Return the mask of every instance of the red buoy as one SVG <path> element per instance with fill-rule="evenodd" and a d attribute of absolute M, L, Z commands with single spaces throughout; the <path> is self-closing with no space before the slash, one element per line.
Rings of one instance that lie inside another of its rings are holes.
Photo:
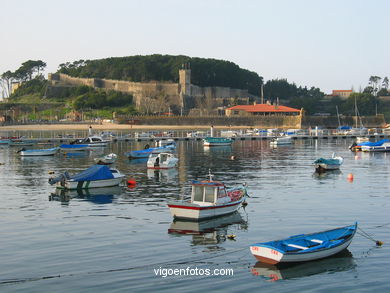
<path fill-rule="evenodd" d="M 136 185 L 136 180 L 134 179 L 131 179 L 127 180 L 127 186 L 130 187 L 135 187 Z"/>
<path fill-rule="evenodd" d="M 354 180 L 354 177 L 352 173 L 349 173 L 347 177 L 347 179 L 350 183 L 351 182 Z"/>

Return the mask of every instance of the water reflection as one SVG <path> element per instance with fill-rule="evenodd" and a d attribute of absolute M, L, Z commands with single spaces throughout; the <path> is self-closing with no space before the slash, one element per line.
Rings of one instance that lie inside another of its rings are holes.
<path fill-rule="evenodd" d="M 341 170 L 329 170 L 320 172 L 315 171 L 312 176 L 313 176 L 313 178 L 322 180 L 323 179 L 336 179 L 340 177 L 341 177 L 342 173 Z"/>
<path fill-rule="evenodd" d="M 356 267 L 352 254 L 347 248 L 345 250 L 334 256 L 320 260 L 300 263 L 297 263 L 273 265 L 260 262 L 257 262 L 251 270 L 252 275 L 266 277 L 270 281 L 274 281 L 299 278 L 324 273 L 333 273 L 337 272 L 348 271 Z"/>
<path fill-rule="evenodd" d="M 64 204 L 67 204 L 72 199 L 76 198 L 85 200 L 91 202 L 95 204 L 107 204 L 112 203 L 115 196 L 121 195 L 123 191 L 123 187 L 117 186 L 113 186 L 115 187 L 96 188 L 75 190 L 71 190 L 57 189 L 49 197 L 49 201 L 59 201 Z"/>
<path fill-rule="evenodd" d="M 229 227 L 234 224 L 238 225 L 240 230 L 247 230 L 247 221 L 243 219 L 239 212 L 235 212 L 235 213 L 225 216 L 202 221 L 193 221 L 177 220 L 173 221 L 168 231 L 169 234 L 180 236 L 192 236 L 192 241 L 190 242 L 194 245 L 202 245 L 217 244 L 226 241 Z"/>
<path fill-rule="evenodd" d="M 153 179 L 157 182 L 163 183 L 164 182 L 168 182 L 176 179 L 178 175 L 178 171 L 176 168 L 172 168 L 170 169 L 147 169 L 147 175 L 148 179 Z"/>
<path fill-rule="evenodd" d="M 228 146 L 211 146 L 213 147 L 208 146 L 204 146 L 204 152 L 207 153 L 215 153 L 226 154 L 230 154 L 232 151 L 232 146 L 230 145 L 226 145 Z"/>

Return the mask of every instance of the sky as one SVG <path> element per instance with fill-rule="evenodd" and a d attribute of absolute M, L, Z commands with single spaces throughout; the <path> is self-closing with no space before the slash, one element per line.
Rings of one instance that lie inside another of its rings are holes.
<path fill-rule="evenodd" d="M 258 73 L 265 81 L 282 77 L 299 86 L 317 87 L 327 94 L 333 89 L 352 89 L 356 91 L 367 86 L 370 76 L 390 77 L 390 16 L 390 1 L 384 0 L 268 0 L 112 0 L 108 1 L 98 0 L 0 0 L 0 74 L 8 70 L 14 71 L 26 60 L 41 60 L 47 63 L 46 74 L 57 70 L 59 64 L 82 59 L 98 59 L 110 57 L 157 54 L 184 55 L 192 57 L 213 58 L 231 61 L 243 68 Z"/>

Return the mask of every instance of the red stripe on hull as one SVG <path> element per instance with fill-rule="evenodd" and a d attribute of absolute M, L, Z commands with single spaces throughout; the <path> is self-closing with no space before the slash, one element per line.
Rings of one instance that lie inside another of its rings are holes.
<path fill-rule="evenodd" d="M 254 255 L 256 259 L 260 261 L 261 262 L 271 264 L 276 264 L 280 262 L 273 259 L 268 258 L 256 255 Z"/>
<path fill-rule="evenodd" d="M 168 205 L 169 208 L 178 208 L 183 209 L 200 210 L 215 209 L 220 208 L 224 208 L 233 206 L 237 205 L 242 202 L 241 201 L 233 204 L 232 204 L 220 206 L 201 207 L 186 206 L 180 205 Z"/>

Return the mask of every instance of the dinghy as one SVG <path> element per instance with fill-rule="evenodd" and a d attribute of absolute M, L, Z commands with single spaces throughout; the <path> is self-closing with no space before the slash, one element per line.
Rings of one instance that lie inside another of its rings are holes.
<path fill-rule="evenodd" d="M 113 153 L 111 153 L 109 154 L 99 158 L 95 158 L 94 160 L 96 163 L 97 164 L 103 165 L 107 165 L 115 163 L 117 159 L 117 155 Z"/>
<path fill-rule="evenodd" d="M 53 148 L 43 149 L 30 149 L 28 150 L 23 148 L 17 152 L 22 156 L 52 156 L 56 154 L 58 152 L 59 148 L 57 147 Z"/>
<path fill-rule="evenodd" d="M 176 148 L 176 143 L 172 144 L 170 144 L 159 147 L 150 148 L 149 145 L 145 145 L 145 148 L 142 150 L 131 151 L 124 154 L 130 159 L 135 159 L 144 158 L 148 158 L 150 154 L 154 153 L 171 152 L 175 150 Z"/>
<path fill-rule="evenodd" d="M 167 203 L 173 217 L 176 218 L 192 220 L 200 220 L 208 218 L 217 217 L 235 212 L 245 200 L 247 195 L 246 185 L 230 188 L 226 188 L 225 184 L 219 181 L 213 181 L 213 175 L 209 172 L 208 177 L 210 179 L 201 181 L 195 180 L 191 183 L 192 187 L 191 200 L 171 201 Z"/>
<path fill-rule="evenodd" d="M 338 156 L 336 157 L 334 153 L 332 154 L 332 158 L 328 159 L 320 158 L 315 161 L 314 162 L 316 171 L 319 172 L 330 170 L 338 170 L 342 164 L 343 162 L 343 158 Z"/>
<path fill-rule="evenodd" d="M 231 145 L 233 141 L 231 138 L 221 137 L 207 137 L 203 139 L 203 145 L 206 146 L 222 146 Z"/>
<path fill-rule="evenodd" d="M 68 189 L 84 189 L 101 187 L 105 187 L 116 186 L 120 184 L 124 177 L 118 170 L 109 168 L 105 165 L 94 165 L 89 168 L 75 175 L 71 176 L 66 172 L 54 178 L 49 179 L 49 183 L 53 185 L 55 184 L 57 188 Z"/>
<path fill-rule="evenodd" d="M 334 255 L 346 249 L 350 244 L 357 230 L 357 222 L 353 225 L 343 227 L 316 233 L 295 235 L 285 239 L 254 244 L 250 246 L 250 250 L 257 260 L 270 264 L 299 262 L 310 261 L 320 259 Z"/>

